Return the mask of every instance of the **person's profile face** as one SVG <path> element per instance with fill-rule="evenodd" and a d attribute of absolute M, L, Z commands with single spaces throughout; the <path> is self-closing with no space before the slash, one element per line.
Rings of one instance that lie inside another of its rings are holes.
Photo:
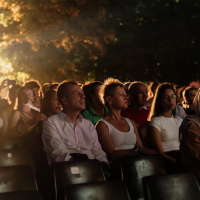
<path fill-rule="evenodd" d="M 136 95 L 133 96 L 136 97 L 136 103 L 140 106 L 145 106 L 147 102 L 147 96 L 148 98 L 147 91 L 147 87 L 143 84 L 138 84 L 137 89 Z"/>
<path fill-rule="evenodd" d="M 128 97 L 126 92 L 124 88 L 125 87 L 122 87 L 118 86 L 115 90 L 115 91 L 112 97 L 111 96 L 111 101 L 112 107 L 122 110 L 127 108 L 128 106 Z"/>
<path fill-rule="evenodd" d="M 36 99 L 39 95 L 39 89 L 37 88 L 33 88 L 33 89 Z"/>
<path fill-rule="evenodd" d="M 50 99 L 49 104 L 49 109 L 52 115 L 57 114 L 61 109 L 61 105 L 58 99 L 56 92 L 54 92 Z"/>
<path fill-rule="evenodd" d="M 163 108 L 164 111 L 174 110 L 176 106 L 176 95 L 172 89 L 166 89 L 162 95 L 161 98 L 160 102 L 159 102 Z"/>
<path fill-rule="evenodd" d="M 192 90 L 190 91 L 188 96 L 189 96 L 187 99 L 187 100 L 189 104 L 193 104 L 193 102 L 197 92 L 197 90 Z"/>
<path fill-rule="evenodd" d="M 80 111 L 85 109 L 85 96 L 83 91 L 80 87 L 79 85 L 71 84 L 68 86 L 68 90 L 67 94 L 68 93 L 67 97 L 68 105 L 69 106 L 75 110 Z"/>

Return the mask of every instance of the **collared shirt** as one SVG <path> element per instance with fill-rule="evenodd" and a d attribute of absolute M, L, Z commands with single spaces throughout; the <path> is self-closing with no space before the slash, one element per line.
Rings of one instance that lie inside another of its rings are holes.
<path fill-rule="evenodd" d="M 93 124 L 89 121 L 85 119 L 79 114 L 75 125 L 71 121 L 68 116 L 61 111 L 59 113 L 45 120 L 43 126 L 43 131 L 42 138 L 44 145 L 44 149 L 47 154 L 49 164 L 53 163 L 51 162 L 67 161 L 71 158 L 70 153 L 79 153 L 86 154 L 89 159 L 98 159 L 100 162 L 103 161 L 108 163 L 105 152 L 103 151 L 99 142 L 96 130 Z"/>
<path fill-rule="evenodd" d="M 93 107 L 90 107 L 87 109 L 80 113 L 82 114 L 80 115 L 84 116 L 82 117 L 92 122 L 94 125 L 95 126 L 98 121 L 103 117 L 94 112 L 95 111 L 91 108 Z M 105 117 L 108 113 L 108 110 L 105 106 L 104 108 L 104 115 Z"/>

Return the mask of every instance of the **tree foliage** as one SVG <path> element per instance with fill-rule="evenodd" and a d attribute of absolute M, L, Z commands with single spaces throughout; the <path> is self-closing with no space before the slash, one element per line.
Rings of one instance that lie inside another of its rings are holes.
<path fill-rule="evenodd" d="M 30 77 L 38 79 L 41 83 L 46 82 L 60 81 L 64 79 L 73 78 L 83 82 L 85 80 L 102 80 L 107 77 L 115 77 L 125 81 L 131 80 L 152 81 L 168 81 L 180 84 L 186 84 L 193 80 L 198 80 L 200 73 L 199 62 L 200 49 L 199 45 L 200 21 L 198 20 L 200 11 L 200 2 L 171 0 L 166 1 L 150 0 L 152 1 L 115 0 L 23 0 L 1 0 L 0 5 L 0 54 L 0 63 L 12 64 L 12 70 L 5 71 L 5 67 L 0 66 L 0 73 L 2 77 L 9 75 L 13 75 L 19 79 L 23 72 L 28 79 Z"/>

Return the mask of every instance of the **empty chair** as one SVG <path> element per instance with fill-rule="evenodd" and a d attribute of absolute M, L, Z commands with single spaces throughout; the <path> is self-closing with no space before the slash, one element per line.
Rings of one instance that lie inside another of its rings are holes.
<path fill-rule="evenodd" d="M 40 193 L 36 191 L 23 191 L 21 192 L 4 193 L 0 193 L 0 199 L 5 200 L 42 200 L 42 197 Z"/>
<path fill-rule="evenodd" d="M 27 143 L 27 140 L 23 137 L 1 137 L 0 140 L 0 150 L 16 149 L 17 148 L 29 148 L 30 146 L 28 141 Z"/>
<path fill-rule="evenodd" d="M 0 193 L 4 193 L 22 191 L 37 191 L 37 186 L 31 168 L 28 166 L 9 166 L 7 167 L 0 167 Z"/>
<path fill-rule="evenodd" d="M 200 198 L 200 190 L 199 185 L 195 176 L 191 173 L 187 173 L 183 174 L 174 174 L 170 175 L 152 176 L 143 178 L 143 184 L 145 196 L 145 200 L 199 200 Z"/>
<path fill-rule="evenodd" d="M 8 150 L 0 150 L 0 167 L 7 166 L 23 165 L 27 165 L 31 167 L 33 173 L 36 174 L 35 170 L 35 166 L 32 157 L 27 149 L 10 149 Z"/>
<path fill-rule="evenodd" d="M 125 184 L 121 181 L 109 181 L 107 182 L 102 182 L 86 184 L 82 184 L 74 185 L 70 186 L 65 189 L 65 200 L 130 200 L 130 197 L 126 188 Z"/>
<path fill-rule="evenodd" d="M 144 196 L 142 182 L 142 178 L 146 176 L 155 175 L 166 174 L 166 170 L 161 156 L 159 155 L 139 155 L 137 156 L 133 156 L 127 157 L 121 161 L 122 168 L 123 178 L 131 196 L 131 199 L 136 200 L 140 200 L 144 199 Z"/>
<path fill-rule="evenodd" d="M 102 169 L 98 160 L 87 160 L 85 161 L 76 161 L 60 162 L 56 162 L 51 165 L 54 171 L 55 187 L 56 185 L 55 192 L 57 198 L 61 196 L 63 196 L 63 189 L 70 185 L 85 183 L 97 182 L 101 181 L 105 181 L 105 180 Z"/>

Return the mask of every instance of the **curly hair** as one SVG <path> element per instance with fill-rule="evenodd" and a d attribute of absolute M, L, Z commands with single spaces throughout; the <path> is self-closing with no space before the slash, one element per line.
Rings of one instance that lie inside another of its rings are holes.
<path fill-rule="evenodd" d="M 107 108 L 108 106 L 108 102 L 107 104 L 106 97 L 109 96 L 113 96 L 114 93 L 116 88 L 119 87 L 123 87 L 124 89 L 124 84 L 117 79 L 109 78 L 105 80 L 99 92 L 99 95 L 102 102 Z"/>

